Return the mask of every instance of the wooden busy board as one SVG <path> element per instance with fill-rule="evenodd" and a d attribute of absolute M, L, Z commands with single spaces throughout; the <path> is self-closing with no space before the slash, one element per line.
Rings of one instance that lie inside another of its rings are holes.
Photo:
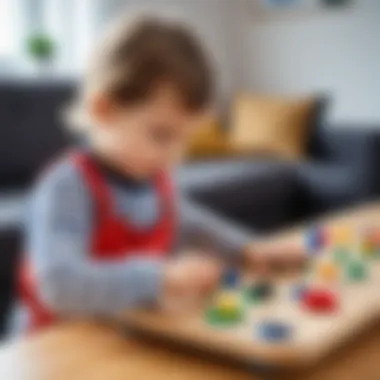
<path fill-rule="evenodd" d="M 184 314 L 171 314 L 158 311 L 137 310 L 125 312 L 121 317 L 122 322 L 129 328 L 171 341 L 245 361 L 283 367 L 307 365 L 319 360 L 355 336 L 373 322 L 380 316 L 380 260 L 371 259 L 368 263 L 368 277 L 364 280 L 356 282 L 346 281 L 343 276 L 337 281 L 328 284 L 329 289 L 333 290 L 339 300 L 339 307 L 335 313 L 321 314 L 313 313 L 307 310 L 291 296 L 291 288 L 300 278 L 280 279 L 275 283 L 275 295 L 265 302 L 248 305 L 242 321 L 228 327 L 211 325 L 205 318 L 205 306 Z M 360 228 L 364 225 L 380 223 L 380 204 L 374 204 L 323 220 L 324 224 L 333 226 L 339 223 L 349 223 L 355 228 Z M 290 326 L 292 333 L 288 340 L 277 342 L 268 342 L 257 334 L 257 327 L 265 320 L 280 320 Z M 303 229 L 297 229 L 272 238 L 278 240 L 291 240 L 300 239 L 303 234 Z M 321 285 L 314 274 L 301 277 L 312 285 Z M 325 260 L 329 252 L 325 252 L 313 259 L 315 266 L 321 260 Z M 239 294 L 242 289 L 233 290 Z"/>

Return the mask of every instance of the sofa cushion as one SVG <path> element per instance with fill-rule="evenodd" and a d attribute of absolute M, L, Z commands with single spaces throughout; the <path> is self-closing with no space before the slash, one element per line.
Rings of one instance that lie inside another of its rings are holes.
<path fill-rule="evenodd" d="M 249 152 L 259 154 L 264 154 L 273 157 L 291 158 L 292 159 L 302 157 L 306 152 L 307 144 L 311 131 L 317 102 L 315 98 L 296 99 L 276 97 L 242 94 L 236 98 L 234 103 L 230 133 L 232 147 L 234 151 L 239 150 L 244 153 Z"/>
<path fill-rule="evenodd" d="M 222 128 L 217 119 L 209 117 L 205 119 L 195 132 L 190 141 L 187 152 L 187 158 L 190 160 L 209 158 L 217 158 L 226 157 L 229 153 L 229 145 L 226 132 Z"/>
<path fill-rule="evenodd" d="M 255 161 L 251 159 L 245 160 L 231 160 L 187 165 L 181 168 L 177 174 L 177 179 L 183 191 L 195 200 L 209 207 L 218 213 L 258 231 L 268 230 L 279 226 L 289 220 L 293 211 L 293 200 L 296 193 L 297 182 L 293 165 L 277 161 Z"/>
<path fill-rule="evenodd" d="M 1 187 L 13 187 L 27 184 L 39 169 L 53 156 L 67 145 L 70 139 L 63 126 L 60 117 L 62 108 L 70 97 L 74 90 L 74 83 L 34 81 L 29 82 L 21 81 L 0 82 L 0 121 L 1 125 L 0 132 L 0 179 Z"/>
<path fill-rule="evenodd" d="M 365 172 L 360 166 L 352 164 L 342 163 L 328 163 L 308 162 L 296 165 L 297 176 L 299 181 L 300 191 L 304 197 L 308 198 L 308 203 L 314 206 L 310 212 L 325 212 L 351 205 L 370 198 L 370 174 Z"/>

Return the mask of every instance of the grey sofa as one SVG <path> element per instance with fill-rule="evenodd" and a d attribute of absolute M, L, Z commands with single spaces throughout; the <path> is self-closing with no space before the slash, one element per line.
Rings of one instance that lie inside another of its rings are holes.
<path fill-rule="evenodd" d="M 182 189 L 199 202 L 219 213 L 233 219 L 258 232 L 267 232 L 289 223 L 376 198 L 379 194 L 380 178 L 379 174 L 380 158 L 380 130 L 375 126 L 369 127 L 357 125 L 329 126 L 317 125 L 309 143 L 308 154 L 305 160 L 298 162 L 279 161 L 249 157 L 190 163 L 181 168 L 177 174 L 178 180 Z"/>
<path fill-rule="evenodd" d="M 223 216 L 230 218 L 256 232 L 262 233 L 273 230 L 294 221 L 351 204 L 377 197 L 380 189 L 379 172 L 379 134 L 376 128 L 365 128 L 361 125 L 336 128 L 321 125 L 321 120 L 316 117 L 316 123 L 312 127 L 313 133 L 310 139 L 307 158 L 304 162 L 285 162 L 249 157 L 187 163 L 177 171 L 176 178 L 182 190 L 195 200 Z M 65 132 L 59 120 L 59 111 L 72 95 L 75 89 L 75 82 L 20 82 L 0 82 L 0 306 L 0 336 L 15 288 L 14 280 L 18 257 L 21 251 L 22 223 L 25 210 L 23 206 L 25 196 L 33 178 L 49 159 L 56 155 L 71 143 L 70 137 Z"/>

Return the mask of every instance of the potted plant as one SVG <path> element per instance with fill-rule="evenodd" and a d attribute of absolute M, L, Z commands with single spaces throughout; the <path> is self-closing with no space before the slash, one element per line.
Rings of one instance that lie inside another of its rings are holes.
<path fill-rule="evenodd" d="M 27 41 L 27 49 L 28 53 L 37 63 L 40 68 L 45 68 L 50 64 L 55 52 L 55 48 L 54 41 L 46 34 L 41 33 L 30 36 Z"/>

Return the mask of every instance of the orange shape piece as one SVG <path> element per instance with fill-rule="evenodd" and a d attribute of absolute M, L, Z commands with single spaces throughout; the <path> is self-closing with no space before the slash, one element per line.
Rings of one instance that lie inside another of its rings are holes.
<path fill-rule="evenodd" d="M 330 282 L 335 281 L 338 279 L 340 272 L 340 268 L 339 270 L 338 266 L 331 262 L 322 262 L 318 265 L 317 269 L 317 273 L 319 277 L 323 280 Z"/>
<path fill-rule="evenodd" d="M 353 230 L 349 226 L 345 226 L 341 225 L 342 226 L 336 226 L 332 228 L 332 242 L 330 242 L 334 245 L 343 246 L 341 245 L 346 246 L 352 244 L 354 236 L 354 234 Z"/>

